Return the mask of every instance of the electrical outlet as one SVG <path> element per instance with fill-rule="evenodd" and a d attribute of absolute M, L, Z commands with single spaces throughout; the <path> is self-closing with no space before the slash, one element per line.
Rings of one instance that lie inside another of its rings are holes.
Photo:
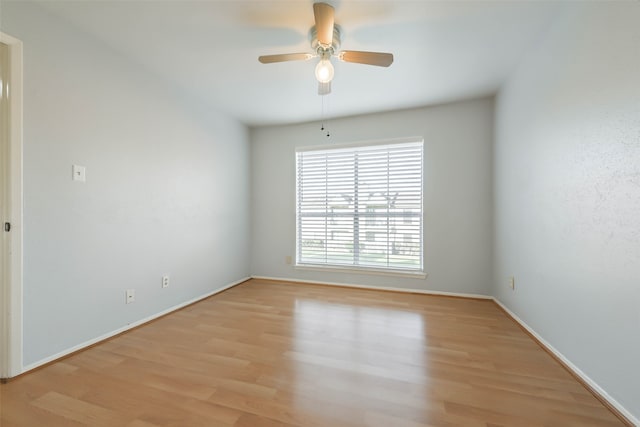
<path fill-rule="evenodd" d="M 286 256 L 285 259 L 285 263 L 289 265 L 292 264 L 292 257 L 290 256 Z"/>
<path fill-rule="evenodd" d="M 515 281 L 513 276 L 511 276 L 509 277 L 508 286 L 513 290 L 515 290 Z"/>
<path fill-rule="evenodd" d="M 126 304 L 129 304 L 134 302 L 135 300 L 135 289 L 129 289 L 127 290 L 126 291 Z"/>
<path fill-rule="evenodd" d="M 170 279 L 168 275 L 162 277 L 162 288 L 166 288 L 170 285 L 169 284 Z"/>

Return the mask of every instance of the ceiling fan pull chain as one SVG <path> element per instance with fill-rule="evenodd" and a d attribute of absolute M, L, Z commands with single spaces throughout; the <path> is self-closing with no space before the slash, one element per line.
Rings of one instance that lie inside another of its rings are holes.
<path fill-rule="evenodd" d="M 325 127 L 324 126 L 324 96 L 321 96 L 321 131 L 324 131 Z"/>
<path fill-rule="evenodd" d="M 326 137 L 329 138 L 330 136 L 329 126 L 330 116 L 330 108 L 328 97 L 327 99 L 327 106 L 326 111 L 327 109 L 326 117 L 327 127 L 326 125 L 327 131 Z M 324 95 L 323 98 L 327 96 L 329 95 Z"/>

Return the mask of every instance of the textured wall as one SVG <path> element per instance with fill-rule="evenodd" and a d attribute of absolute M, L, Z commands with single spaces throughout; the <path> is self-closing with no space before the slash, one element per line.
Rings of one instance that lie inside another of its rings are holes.
<path fill-rule="evenodd" d="M 640 308 L 640 119 L 640 2 L 616 3 L 572 3 L 535 50 L 531 52 L 497 96 L 495 159 L 495 295 L 615 399 L 638 417 L 640 413 Z M 512 292 L 507 286 L 507 276 L 515 275 L 516 289 Z"/>

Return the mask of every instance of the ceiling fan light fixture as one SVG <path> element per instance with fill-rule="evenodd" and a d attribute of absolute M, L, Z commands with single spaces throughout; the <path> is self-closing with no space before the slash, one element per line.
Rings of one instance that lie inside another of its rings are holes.
<path fill-rule="evenodd" d="M 318 95 L 328 95 L 331 91 L 331 82 L 334 76 L 334 67 L 330 60 L 333 56 L 344 62 L 357 63 L 382 67 L 389 67 L 393 62 L 393 53 L 339 50 L 341 43 L 341 27 L 335 24 L 334 17 L 334 7 L 330 4 L 314 0 L 313 8 L 315 25 L 310 28 L 309 35 L 310 44 L 315 54 L 295 53 L 259 56 L 259 61 L 264 64 L 299 60 L 307 60 L 315 56 L 320 59 L 315 68 L 315 76 L 319 83 L 318 90 Z"/>
<path fill-rule="evenodd" d="M 318 63 L 315 69 L 315 75 L 319 83 L 327 83 L 331 82 L 334 76 L 334 68 L 329 59 L 321 59 Z"/>

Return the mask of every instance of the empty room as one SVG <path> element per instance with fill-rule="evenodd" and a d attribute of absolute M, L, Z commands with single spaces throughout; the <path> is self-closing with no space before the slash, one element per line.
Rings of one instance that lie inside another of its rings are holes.
<path fill-rule="evenodd" d="M 137 427 L 183 426 L 234 427 L 640 426 L 640 1 L 625 1 L 105 0 L 0 0 L 0 310 L 0 427 L 80 426 Z"/>

